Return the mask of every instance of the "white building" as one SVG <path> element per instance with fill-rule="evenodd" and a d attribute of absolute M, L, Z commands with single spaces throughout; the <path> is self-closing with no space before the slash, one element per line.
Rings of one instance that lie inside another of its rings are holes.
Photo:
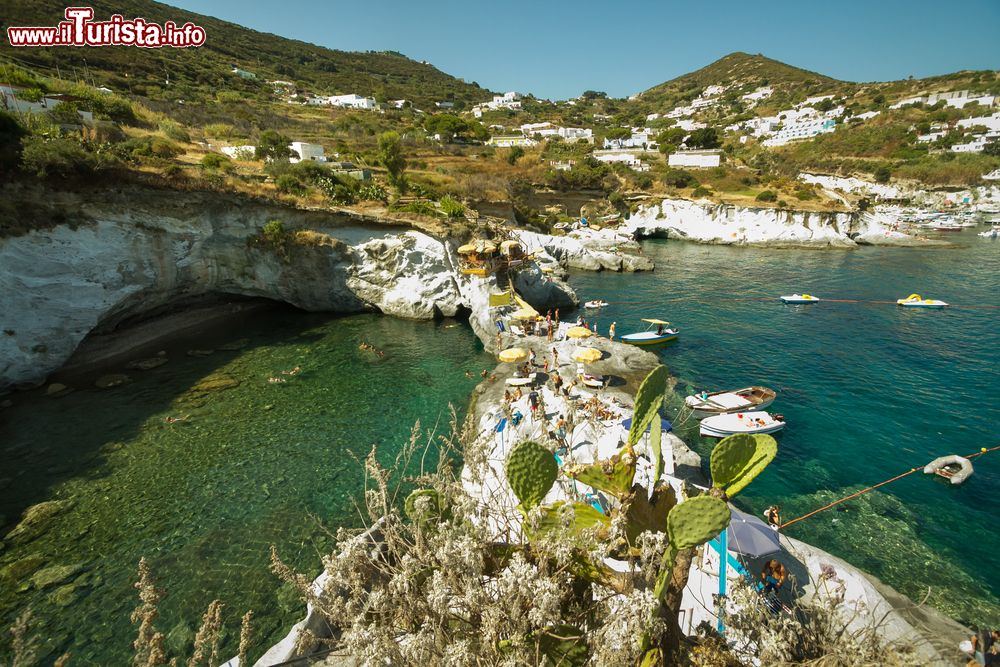
<path fill-rule="evenodd" d="M 303 142 L 293 142 L 289 144 L 289 148 L 295 154 L 289 158 L 289 162 L 294 163 L 303 161 L 326 162 L 327 160 L 322 145 Z"/>
<path fill-rule="evenodd" d="M 538 142 L 531 138 L 520 135 L 512 136 L 494 136 L 486 142 L 486 145 L 501 147 L 526 146 L 535 146 Z"/>
<path fill-rule="evenodd" d="M 630 148 L 646 150 L 655 150 L 658 145 L 655 138 L 658 131 L 650 128 L 631 128 L 631 136 L 621 139 L 604 139 L 604 148 L 608 149 L 615 148 Z"/>
<path fill-rule="evenodd" d="M 810 97 L 795 106 L 798 108 L 801 107 L 811 107 L 825 100 L 831 100 L 835 97 L 831 93 L 830 95 L 826 95 Z"/>
<path fill-rule="evenodd" d="M 982 152 L 987 144 L 996 142 L 1000 142 L 1000 131 L 993 131 L 985 134 L 973 137 L 968 143 L 953 145 L 950 150 L 956 153 L 977 153 Z"/>
<path fill-rule="evenodd" d="M 812 138 L 818 135 L 835 131 L 836 121 L 832 119 L 816 118 L 818 119 L 809 119 L 787 124 L 780 130 L 776 132 L 769 138 L 761 142 L 766 146 L 781 146 L 793 141 Z"/>
<path fill-rule="evenodd" d="M 927 143 L 938 140 L 946 135 L 946 132 L 942 131 L 937 131 L 922 135 L 918 135 L 916 138 L 918 142 L 923 143 Z"/>
<path fill-rule="evenodd" d="M 613 164 L 623 164 L 631 168 L 636 171 L 644 172 L 649 170 L 649 165 L 642 162 L 636 155 L 626 152 L 616 152 L 611 151 L 607 152 L 595 152 L 593 156 L 596 160 L 606 163 Z"/>
<path fill-rule="evenodd" d="M 862 120 L 862 121 L 871 119 L 879 115 L 881 113 L 878 111 L 868 111 L 853 116 L 850 118 L 855 119 Z"/>
<path fill-rule="evenodd" d="M 705 123 L 698 122 L 687 119 L 681 119 L 676 122 L 674 126 L 686 131 L 689 132 L 707 127 Z"/>
<path fill-rule="evenodd" d="M 44 95 L 38 102 L 31 102 L 20 99 L 18 94 L 23 88 L 6 84 L 0 84 L 0 108 L 13 113 L 45 113 L 53 110 L 60 104 L 66 102 L 74 102 L 80 99 L 65 95 Z M 93 112 L 78 110 L 79 115 L 83 121 L 93 121 Z"/>
<path fill-rule="evenodd" d="M 219 149 L 222 153 L 233 159 L 242 159 L 251 160 L 255 159 L 256 151 L 256 147 L 252 145 L 241 145 L 239 146 L 224 146 Z"/>
<path fill-rule="evenodd" d="M 668 165 L 672 167 L 683 167 L 706 168 L 718 167 L 721 162 L 721 150 L 688 150 L 671 154 L 668 158 Z"/>
<path fill-rule="evenodd" d="M 665 115 L 665 117 L 670 118 L 677 118 L 688 117 L 694 114 L 695 110 L 694 106 L 689 106 L 685 107 L 677 107 L 672 110 Z"/>
<path fill-rule="evenodd" d="M 331 96 L 323 98 L 321 104 L 325 104 L 337 107 L 343 108 L 364 109 L 368 110 L 375 109 L 377 105 L 375 99 L 371 97 L 365 97 L 355 94 Z"/>
<path fill-rule="evenodd" d="M 991 131 L 1000 131 L 1000 111 L 990 116 L 985 116 L 963 119 L 957 121 L 958 125 L 965 128 L 969 128 L 977 126 L 984 126 Z"/>
<path fill-rule="evenodd" d="M 540 136 L 544 138 L 560 137 L 566 140 L 573 140 L 577 141 L 582 140 L 593 143 L 593 130 L 584 128 L 567 128 L 556 126 L 549 122 L 535 123 L 523 124 L 519 128 L 524 136 L 529 137 Z"/>
<path fill-rule="evenodd" d="M 777 117 L 762 117 L 751 119 L 725 127 L 725 131 L 730 132 L 744 131 L 755 137 L 759 137 L 767 135 L 771 133 L 778 127 L 780 123 Z"/>
<path fill-rule="evenodd" d="M 509 109 L 520 109 L 522 105 L 522 95 L 516 91 L 509 91 L 500 96 L 494 96 L 491 102 L 486 104 L 492 109 L 508 108 Z"/>
<path fill-rule="evenodd" d="M 983 180 L 1000 180 L 1000 169 L 996 169 L 982 176 Z"/>
<path fill-rule="evenodd" d="M 895 104 L 890 106 L 891 109 L 897 109 L 907 105 L 921 103 L 929 105 L 933 105 L 940 101 L 944 101 L 946 105 L 961 109 L 968 104 L 977 103 L 983 106 L 993 106 L 996 100 L 995 96 L 989 95 L 980 95 L 974 94 L 971 96 L 967 90 L 937 93 L 903 99 Z"/>
<path fill-rule="evenodd" d="M 758 88 L 753 92 L 743 95 L 742 99 L 746 101 L 755 103 L 768 98 L 773 95 L 774 89 L 768 86 Z"/>

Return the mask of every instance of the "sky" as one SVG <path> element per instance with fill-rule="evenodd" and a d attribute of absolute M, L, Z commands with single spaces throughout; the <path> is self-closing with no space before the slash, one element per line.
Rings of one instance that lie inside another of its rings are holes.
<path fill-rule="evenodd" d="M 582 0 L 510 0 L 501 3 L 476 0 L 280 0 L 165 0 L 168 4 L 256 29 L 341 50 L 394 50 L 494 91 L 514 90 L 552 99 L 573 98 L 589 88 L 622 98 L 706 65 L 733 51 L 757 53 L 797 66 L 848 81 L 880 81 L 942 74 L 964 69 L 1000 69 L 1000 0 L 765 0 L 655 0 L 650 2 Z"/>

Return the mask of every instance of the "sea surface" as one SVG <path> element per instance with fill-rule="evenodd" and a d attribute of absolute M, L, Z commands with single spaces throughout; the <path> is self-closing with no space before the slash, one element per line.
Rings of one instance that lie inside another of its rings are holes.
<path fill-rule="evenodd" d="M 605 299 L 611 305 L 586 316 L 604 335 L 613 320 L 619 335 L 645 329 L 640 317 L 665 318 L 681 330 L 680 339 L 656 350 L 679 381 L 667 417 L 677 417 L 682 397 L 695 391 L 731 389 L 757 384 L 774 388 L 779 394 L 770 411 L 785 415 L 788 425 L 779 436 L 779 457 L 736 499 L 738 504 L 759 514 L 770 504 L 779 503 L 786 521 L 947 454 L 967 455 L 1000 444 L 1000 243 L 967 231 L 946 236 L 956 247 L 919 249 L 866 247 L 853 250 L 787 250 L 697 245 L 674 241 L 646 241 L 642 250 L 656 262 L 656 272 L 640 274 L 574 272 L 570 279 L 582 300 Z M 975 475 L 961 487 L 918 472 L 786 528 L 787 534 L 815 545 L 875 575 L 913 599 L 922 600 L 957 619 L 974 626 L 1000 627 L 1000 450 L 974 459 Z M 698 438 L 696 421 L 681 417 L 676 430 L 707 460 L 714 440 Z M 894 300 L 914 293 L 956 304 L 945 310 L 903 309 Z M 797 306 L 782 304 L 777 297 L 798 292 L 836 300 Z"/>
<path fill-rule="evenodd" d="M 208 603 L 217 598 L 224 602 L 224 659 L 236 654 L 240 618 L 248 608 L 255 611 L 256 658 L 304 614 L 302 602 L 269 571 L 270 545 L 276 545 L 283 559 L 311 578 L 318 573 L 338 527 L 363 525 L 356 503 L 362 501 L 362 461 L 374 445 L 383 464 L 390 465 L 416 422 L 441 434 L 449 429 L 449 403 L 463 412 L 480 370 L 494 365 L 467 325 L 450 319 L 433 324 L 369 315 L 336 318 L 275 307 L 162 346 L 169 363 L 148 371 L 127 370 L 134 383 L 106 390 L 92 388 L 93 377 L 62 380 L 78 390 L 61 398 L 45 397 L 41 391 L 10 396 L 17 405 L 0 412 L 0 521 L 10 529 L 28 506 L 48 500 L 70 500 L 73 505 L 47 522 L 40 536 L 0 547 L 0 566 L 28 567 L 27 575 L 0 578 L 0 663 L 6 664 L 7 629 L 26 608 L 33 610 L 31 633 L 41 641 L 41 664 L 50 664 L 63 650 L 72 652 L 72 665 L 127 665 L 136 631 L 128 617 L 139 601 L 133 585 L 139 559 L 145 556 L 164 595 L 156 625 L 166 636 L 171 655 L 184 656 Z M 67 566 L 54 583 L 27 584 L 39 570 Z M 357 348 L 363 339 L 385 352 L 383 357 Z M 215 389 L 196 389 L 208 377 Z"/>

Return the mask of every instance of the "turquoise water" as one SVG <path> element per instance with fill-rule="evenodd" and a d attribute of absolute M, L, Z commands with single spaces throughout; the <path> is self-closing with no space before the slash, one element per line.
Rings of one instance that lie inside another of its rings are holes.
<path fill-rule="evenodd" d="M 954 236 L 960 247 L 931 249 L 863 248 L 853 251 L 778 250 L 695 245 L 669 241 L 648 241 L 642 247 L 656 261 L 657 271 L 647 274 L 574 273 L 571 281 L 583 300 L 603 298 L 612 304 L 594 317 L 603 335 L 615 319 L 619 335 L 637 330 L 642 316 L 665 318 L 681 328 L 681 338 L 658 352 L 679 380 L 678 393 L 764 384 L 780 393 L 771 410 L 787 417 L 777 460 L 738 497 L 738 503 L 758 513 L 777 501 L 787 521 L 853 491 L 887 479 L 943 454 L 968 454 L 1000 443 L 997 425 L 1000 420 L 1000 310 L 994 307 L 915 311 L 883 303 L 825 303 L 786 307 L 776 297 L 803 291 L 820 297 L 888 302 L 915 292 L 955 304 L 1000 304 L 999 244 L 967 232 Z M 1000 626 L 1000 531 L 1000 451 L 975 459 L 976 475 L 956 489 L 920 472 L 788 528 L 788 534 L 814 544 L 873 573 L 918 601 L 931 589 L 930 604 L 967 623 Z M 682 425 L 680 434 L 706 456 L 713 441 L 698 438 L 695 423 Z"/>
<path fill-rule="evenodd" d="M 222 654 L 235 655 L 241 615 L 254 609 L 258 651 L 278 640 L 303 613 L 295 593 L 280 587 L 268 568 L 270 544 L 276 544 L 283 558 L 310 576 L 320 570 L 320 557 L 333 544 L 328 529 L 361 524 L 355 503 L 360 500 L 363 478 L 359 462 L 377 444 L 382 462 L 389 465 L 418 418 L 425 429 L 448 430 L 448 403 L 463 409 L 482 368 L 493 366 L 466 324 L 410 322 L 372 315 L 337 318 L 275 308 L 165 347 L 170 363 L 148 371 L 127 371 L 136 382 L 109 390 L 82 388 L 60 399 L 37 393 L 15 395 L 16 407 L 0 411 L 0 511 L 10 528 L 28 505 L 54 499 L 72 499 L 73 507 L 53 517 L 40 537 L 0 549 L 0 567 L 34 562 L 26 575 L 0 581 L 0 626 L 7 628 L 19 612 L 30 606 L 48 664 L 65 649 L 73 653 L 72 665 L 127 665 L 135 630 L 128 618 L 138 599 L 132 586 L 139 557 L 145 556 L 166 595 L 157 625 L 175 652 L 191 639 L 207 604 L 221 598 L 228 627 Z M 24 584 L 34 570 L 56 565 L 81 566 L 83 570 L 42 589 Z M 191 389 L 207 377 L 238 386 L 211 391 Z M 383 359 L 357 348 L 362 338 L 385 351 Z M 70 386 L 90 387 L 93 378 L 64 379 Z M 190 349 L 216 349 L 208 356 L 187 356 Z M 287 377 L 286 383 L 268 383 L 271 376 Z M 300 374 L 281 376 L 298 365 Z M 169 425 L 165 417 L 186 417 Z"/>

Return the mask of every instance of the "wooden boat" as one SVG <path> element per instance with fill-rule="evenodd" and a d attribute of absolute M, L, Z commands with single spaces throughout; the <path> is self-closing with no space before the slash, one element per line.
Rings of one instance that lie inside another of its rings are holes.
<path fill-rule="evenodd" d="M 700 424 L 699 431 L 702 436 L 723 438 L 730 435 L 743 433 L 754 434 L 764 434 L 777 432 L 784 428 L 785 424 L 782 415 L 772 415 L 763 411 L 740 413 L 722 414 L 704 418 Z"/>
<path fill-rule="evenodd" d="M 659 319 L 649 318 L 642 318 L 642 321 L 650 324 L 647 331 L 628 334 L 621 336 L 621 341 L 625 343 L 636 345 L 652 345 L 661 343 L 676 339 L 679 334 L 679 330 L 666 328 L 670 323 Z"/>
<path fill-rule="evenodd" d="M 923 299 L 919 294 L 912 294 L 904 299 L 898 299 L 896 304 L 906 307 L 933 308 L 943 308 L 950 305 L 943 301 L 931 299 Z"/>
<path fill-rule="evenodd" d="M 805 304 L 818 302 L 820 299 L 814 296 L 807 294 L 796 294 L 778 297 L 786 304 Z"/>
<path fill-rule="evenodd" d="M 605 307 L 609 305 L 608 301 L 598 300 L 594 300 L 585 302 L 584 307 L 588 309 L 595 309 Z"/>
<path fill-rule="evenodd" d="M 776 397 L 776 391 L 758 385 L 735 390 L 698 394 L 686 397 L 685 406 L 697 413 L 716 414 L 723 414 L 754 410 L 761 410 L 771 405 Z"/>

